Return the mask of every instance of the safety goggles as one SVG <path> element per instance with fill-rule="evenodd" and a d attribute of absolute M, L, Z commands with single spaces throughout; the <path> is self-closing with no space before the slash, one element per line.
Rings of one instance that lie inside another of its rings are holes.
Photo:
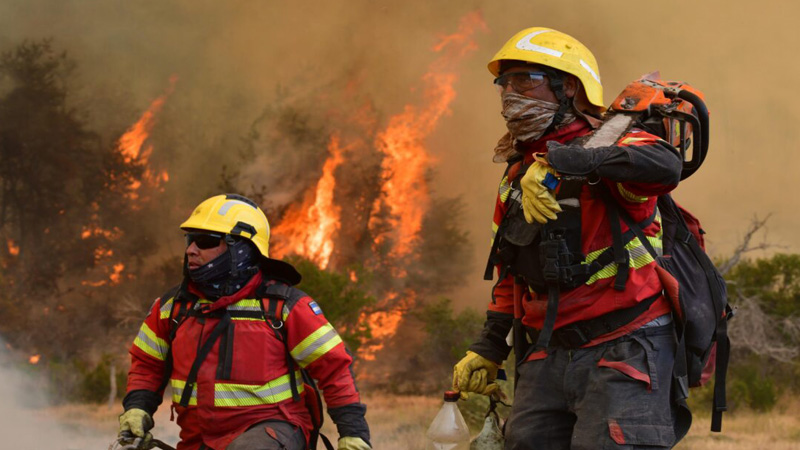
<path fill-rule="evenodd" d="M 211 249 L 219 246 L 224 236 L 220 234 L 210 233 L 189 232 L 185 234 L 186 243 L 186 247 L 188 247 L 193 243 L 200 249 Z"/>
<path fill-rule="evenodd" d="M 517 72 L 507 73 L 495 78 L 493 82 L 499 92 L 504 92 L 509 84 L 518 94 L 538 87 L 542 85 L 546 76 L 544 72 L 527 71 L 525 72 Z"/>

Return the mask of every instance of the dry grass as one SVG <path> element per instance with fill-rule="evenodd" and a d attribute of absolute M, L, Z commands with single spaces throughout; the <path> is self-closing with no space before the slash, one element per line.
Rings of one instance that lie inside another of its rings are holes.
<path fill-rule="evenodd" d="M 765 414 L 744 411 L 725 415 L 722 434 L 708 432 L 711 420 L 707 417 L 695 417 L 694 425 L 688 436 L 677 446 L 676 450 L 800 450 L 800 397 L 783 399 L 773 412 Z M 364 399 L 368 406 L 368 417 L 372 432 L 374 449 L 379 450 L 421 450 L 425 448 L 425 431 L 442 403 L 438 397 L 378 395 L 371 395 Z M 36 446 L 31 448 L 87 449 L 96 448 L 104 449 L 114 437 L 119 409 L 92 405 L 69 405 L 32 412 L 36 420 L 57 421 L 64 433 L 60 435 L 58 445 L 52 447 Z M 169 408 L 164 404 L 156 416 L 155 436 L 173 445 L 177 439 L 177 429 L 169 419 Z M 323 431 L 331 438 L 336 438 L 335 428 L 328 418 Z"/>

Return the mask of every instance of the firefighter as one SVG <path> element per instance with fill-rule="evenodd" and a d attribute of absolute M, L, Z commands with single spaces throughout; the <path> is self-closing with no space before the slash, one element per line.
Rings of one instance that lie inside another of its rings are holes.
<path fill-rule="evenodd" d="M 454 369 L 454 389 L 491 395 L 499 389 L 495 381 L 500 366 L 514 347 L 516 360 L 515 398 L 505 430 L 506 449 L 669 448 L 676 443 L 676 408 L 671 398 L 676 343 L 670 308 L 646 245 L 661 249 L 661 226 L 656 204 L 657 196 L 672 191 L 680 180 L 682 160 L 674 146 L 635 126 L 610 146 L 587 149 L 578 144 L 602 122 L 603 92 L 598 65 L 589 49 L 569 35 L 547 28 L 528 28 L 511 37 L 488 64 L 500 97 L 508 132 L 498 143 L 493 160 L 507 164 L 497 197 L 493 223 L 494 238 L 486 278 L 498 273 L 482 334 Z M 643 229 L 641 240 L 624 224 L 628 215 Z"/>
<path fill-rule="evenodd" d="M 366 406 L 360 402 L 351 367 L 353 361 L 340 337 L 322 313 L 318 304 L 303 292 L 290 286 L 300 281 L 300 276 L 291 265 L 268 257 L 270 228 L 266 216 L 253 201 L 238 195 L 216 195 L 200 203 L 180 227 L 185 233 L 184 281 L 154 302 L 130 350 L 132 360 L 120 423 L 120 437 L 125 438 L 139 437 L 139 448 L 148 448 L 154 413 L 159 405 L 166 385 L 171 385 L 173 411 L 181 430 L 177 450 L 222 450 L 305 449 L 315 441 L 321 416 L 312 379 L 316 380 L 339 433 L 338 450 L 369 450 L 369 429 L 365 418 Z"/>

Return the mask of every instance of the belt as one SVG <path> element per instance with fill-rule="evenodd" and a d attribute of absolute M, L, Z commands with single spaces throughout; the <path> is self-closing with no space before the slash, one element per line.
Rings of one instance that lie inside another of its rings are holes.
<path fill-rule="evenodd" d="M 612 332 L 628 324 L 646 312 L 655 301 L 662 296 L 660 292 L 643 300 L 634 306 L 629 308 L 613 311 L 601 316 L 591 319 L 572 323 L 559 328 L 553 331 L 550 346 L 571 349 L 579 348 L 598 337 Z M 533 343 L 537 341 L 540 330 L 529 327 L 525 328 Z"/>

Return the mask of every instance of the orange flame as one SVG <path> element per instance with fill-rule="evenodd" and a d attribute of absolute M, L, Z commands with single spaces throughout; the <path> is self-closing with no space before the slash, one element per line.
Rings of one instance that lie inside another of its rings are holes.
<path fill-rule="evenodd" d="M 366 322 L 369 326 L 371 331 L 372 337 L 371 341 L 377 343 L 367 344 L 358 348 L 358 356 L 364 360 L 371 361 L 375 359 L 376 353 L 384 347 L 384 341 L 395 334 L 403 316 L 403 311 L 396 309 L 389 311 L 381 311 L 366 315 L 362 313 L 360 317 L 360 322 Z"/>
<path fill-rule="evenodd" d="M 35 365 L 40 361 L 41 357 L 41 355 L 40 354 L 36 354 L 29 357 L 29 363 Z"/>
<path fill-rule="evenodd" d="M 20 251 L 20 250 L 19 246 L 15 244 L 15 242 L 11 239 L 7 239 L 7 243 L 8 253 L 12 256 L 18 256 Z"/>
<path fill-rule="evenodd" d="M 462 19 L 457 33 L 443 37 L 439 43 L 433 47 L 433 51 L 442 53 L 429 67 L 428 71 L 423 77 L 425 106 L 406 105 L 403 113 L 392 117 L 386 129 L 378 134 L 375 144 L 385 156 L 382 165 L 383 174 L 387 182 L 383 185 L 384 196 L 378 200 L 388 207 L 392 217 L 390 221 L 396 233 L 394 251 L 397 256 L 407 254 L 421 228 L 423 217 L 429 206 L 429 189 L 425 178 L 427 169 L 432 160 L 425 147 L 424 141 L 435 129 L 442 116 L 449 112 L 449 106 L 456 96 L 453 86 L 458 78 L 454 65 L 469 53 L 477 48 L 471 37 L 476 30 L 487 28 L 479 12 L 472 12 Z"/>
<path fill-rule="evenodd" d="M 118 284 L 121 280 L 121 274 L 125 267 L 123 263 L 118 263 L 113 265 L 113 272 L 109 277 L 111 283 L 109 284 L 114 285 Z"/>
<path fill-rule="evenodd" d="M 301 255 L 312 260 L 323 270 L 327 267 L 334 247 L 333 238 L 340 226 L 340 208 L 335 204 L 333 195 L 336 182 L 334 174 L 335 170 L 344 161 L 338 135 L 333 135 L 328 147 L 330 154 L 323 167 L 323 174 L 314 190 L 312 195 L 307 195 L 304 203 L 298 207 L 291 206 L 279 225 L 275 227 L 274 234 L 280 241 L 289 243 L 276 246 L 273 252 L 279 257 L 291 252 Z"/>
<path fill-rule="evenodd" d="M 155 123 L 155 117 L 161 110 L 166 100 L 174 90 L 178 77 L 174 74 L 170 79 L 170 84 L 165 93 L 155 99 L 137 122 L 120 137 L 118 147 L 125 163 L 146 167 L 141 180 L 133 180 L 128 187 L 126 197 L 136 201 L 139 197 L 138 191 L 144 180 L 149 186 L 157 187 L 169 180 L 167 171 L 156 172 L 147 165 L 153 150 L 152 145 L 143 146 Z"/>

